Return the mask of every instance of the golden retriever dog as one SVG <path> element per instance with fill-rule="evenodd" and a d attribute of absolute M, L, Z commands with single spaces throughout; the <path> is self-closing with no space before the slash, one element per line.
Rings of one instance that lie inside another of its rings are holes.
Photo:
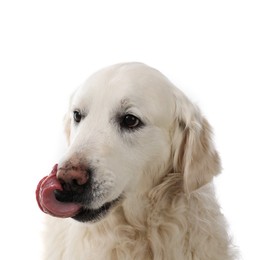
<path fill-rule="evenodd" d="M 220 207 L 216 199 L 212 182 L 214 177 L 220 172 L 220 161 L 211 138 L 211 127 L 198 108 L 159 71 L 140 63 L 125 63 L 106 68 L 92 75 L 71 97 L 68 113 L 65 117 L 65 130 L 68 142 L 68 149 L 50 175 L 42 179 L 38 185 L 36 193 L 38 203 L 41 210 L 50 215 L 47 219 L 47 229 L 45 233 L 45 250 L 44 259 L 53 260 L 150 260 L 223 260 L 234 259 L 234 254 L 225 219 L 221 212 Z"/>

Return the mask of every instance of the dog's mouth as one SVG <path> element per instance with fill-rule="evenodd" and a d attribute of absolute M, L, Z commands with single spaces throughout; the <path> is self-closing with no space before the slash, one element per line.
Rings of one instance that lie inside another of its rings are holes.
<path fill-rule="evenodd" d="M 36 198 L 38 205 L 43 212 L 51 215 L 57 217 L 64 218 L 68 218 L 70 217 L 78 221 L 83 222 L 93 221 L 94 222 L 99 220 L 102 218 L 117 204 L 121 197 L 114 200 L 106 203 L 99 208 L 93 209 L 87 207 L 79 202 L 74 202 L 70 195 L 63 191 L 62 186 L 56 176 L 57 170 L 57 165 L 55 165 L 50 175 L 43 178 L 38 184 L 36 191 Z"/>
<path fill-rule="evenodd" d="M 105 203 L 104 205 L 97 209 L 91 209 L 83 207 L 81 209 L 76 215 L 72 217 L 74 219 L 81 222 L 94 222 L 98 221 L 106 215 L 117 203 L 120 199 L 120 197 L 110 202 Z"/>

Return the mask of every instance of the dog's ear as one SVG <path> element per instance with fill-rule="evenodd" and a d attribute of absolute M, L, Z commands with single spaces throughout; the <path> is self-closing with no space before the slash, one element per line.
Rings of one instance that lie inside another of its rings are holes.
<path fill-rule="evenodd" d="M 211 128 L 206 119 L 202 117 L 199 109 L 192 104 L 184 95 L 181 94 L 176 97 L 176 114 L 173 144 L 174 150 L 173 149 L 174 156 L 173 165 L 174 171 L 182 173 L 184 185 L 184 192 L 189 193 L 210 182 L 216 174 L 217 175 L 220 171 L 220 162 L 218 154 L 211 139 Z"/>

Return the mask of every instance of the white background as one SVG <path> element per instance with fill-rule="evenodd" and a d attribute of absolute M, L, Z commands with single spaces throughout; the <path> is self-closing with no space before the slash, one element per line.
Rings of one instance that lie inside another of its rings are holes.
<path fill-rule="evenodd" d="M 199 105 L 215 129 L 215 141 L 223 161 L 223 173 L 216 181 L 218 194 L 243 260 L 274 259 L 273 240 L 274 229 L 273 196 L 274 169 L 273 165 L 274 129 L 274 93 L 274 1 L 231 0 L 171 1 L 131 1 L 127 0 L 101 1 L 2 1 L 0 3 L 0 160 L 1 164 L 0 195 L 0 230 L 1 242 L 0 259 L 40 259 L 42 245 L 40 235 L 42 229 L 43 213 L 37 208 L 34 192 L 39 179 L 49 173 L 54 163 L 58 161 L 65 148 L 65 140 L 62 134 L 62 119 L 67 107 L 68 99 L 72 91 L 97 69 L 114 63 L 126 61 L 140 61 L 159 69 Z"/>

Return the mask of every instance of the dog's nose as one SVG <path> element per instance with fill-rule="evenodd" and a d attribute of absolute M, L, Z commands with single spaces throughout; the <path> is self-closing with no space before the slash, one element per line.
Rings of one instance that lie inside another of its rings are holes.
<path fill-rule="evenodd" d="M 59 181 L 62 186 L 62 190 L 56 190 L 54 191 L 55 197 L 58 201 L 63 202 L 75 202 L 82 203 L 84 194 L 88 186 L 87 184 L 91 174 L 91 170 L 85 166 L 83 165 L 78 164 L 75 166 L 69 162 L 64 164 L 59 167 L 57 173 L 57 177 Z"/>
<path fill-rule="evenodd" d="M 89 178 L 90 172 L 86 166 L 80 165 L 75 166 L 71 165 L 66 166 L 66 164 L 64 167 L 60 167 L 57 172 L 57 177 L 61 183 L 65 191 L 66 190 L 76 190 L 81 186 L 82 186 L 87 183 Z"/>

